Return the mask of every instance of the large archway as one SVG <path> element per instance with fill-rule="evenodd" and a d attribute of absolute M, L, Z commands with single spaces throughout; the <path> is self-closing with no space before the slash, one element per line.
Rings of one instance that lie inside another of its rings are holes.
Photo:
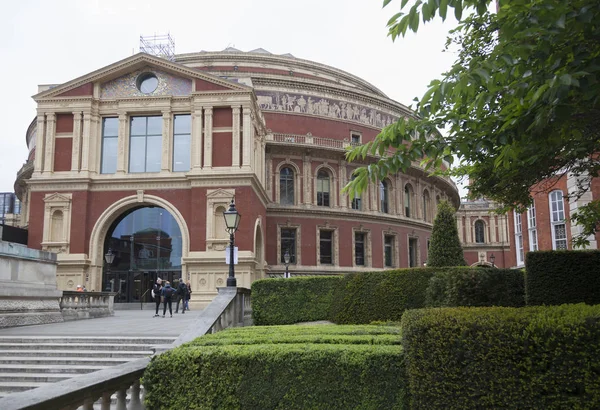
<path fill-rule="evenodd" d="M 158 277 L 173 283 L 182 277 L 182 238 L 181 231 L 174 217 L 165 208 L 145 205 L 132 208 L 124 212 L 114 221 L 109 229 L 104 241 L 104 254 L 109 252 L 114 256 L 111 265 L 106 265 L 102 280 L 102 287 L 104 291 L 116 292 L 115 303 L 151 302 L 149 290 Z"/>

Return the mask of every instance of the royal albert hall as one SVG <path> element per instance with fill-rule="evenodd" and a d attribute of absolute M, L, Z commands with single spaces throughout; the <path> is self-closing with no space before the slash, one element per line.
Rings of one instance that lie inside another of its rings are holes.
<path fill-rule="evenodd" d="M 290 275 L 332 274 L 424 265 L 437 201 L 448 199 L 457 209 L 460 203 L 457 187 L 450 179 L 430 176 L 416 163 L 406 172 L 372 184 L 361 195 L 351 198 L 340 192 L 356 167 L 378 159 L 372 156 L 360 163 L 348 163 L 344 157 L 347 147 L 372 140 L 383 127 L 412 112 L 364 80 L 339 69 L 287 55 L 275 55 L 261 49 L 245 52 L 230 48 L 219 52 L 202 52 L 176 55 L 173 60 L 140 53 L 62 84 L 41 86 L 35 98 L 38 114 L 26 132 L 29 159 L 17 176 L 15 190 L 22 203 L 22 226 L 29 228 L 28 246 L 58 253 L 58 287 L 68 291 L 83 283 L 88 290 L 113 290 L 119 303 L 150 301 L 149 289 L 156 278 L 191 281 L 193 305 L 202 306 L 211 300 L 229 276 L 224 254 L 230 239 L 222 216 L 233 198 L 241 220 L 235 239 L 239 258 L 235 269 L 238 286 L 249 287 L 254 280 L 284 273 L 284 252 L 290 252 Z M 105 262 L 108 251 L 115 256 L 111 264 Z"/>

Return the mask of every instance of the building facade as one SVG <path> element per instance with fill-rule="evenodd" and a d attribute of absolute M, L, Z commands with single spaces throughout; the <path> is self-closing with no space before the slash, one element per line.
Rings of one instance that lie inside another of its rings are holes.
<path fill-rule="evenodd" d="M 0 193 L 0 224 L 12 226 L 19 226 L 20 224 L 21 203 L 18 197 L 14 193 L 10 192 Z"/>
<path fill-rule="evenodd" d="M 288 55 L 274 55 L 260 49 L 245 53 L 231 48 L 220 52 L 202 52 L 175 56 L 173 61 L 141 53 L 60 85 L 42 86 L 36 96 L 37 115 L 26 134 L 30 157 L 18 174 L 15 189 L 22 202 L 22 225 L 29 228 L 29 247 L 58 252 L 58 288 L 69 289 L 82 282 L 89 290 L 118 290 L 121 303 L 149 300 L 147 290 L 156 277 L 191 280 L 195 303 L 205 304 L 215 296 L 217 286 L 224 286 L 228 272 L 224 252 L 229 242 L 222 215 L 233 198 L 242 220 L 235 239 L 240 252 L 236 273 L 238 285 L 248 287 L 256 279 L 284 271 L 283 256 L 287 250 L 291 256 L 291 274 L 327 274 L 422 265 L 427 259 L 427 248 L 437 203 L 444 198 L 459 207 L 458 189 L 450 179 L 430 176 L 415 162 L 408 171 L 370 185 L 360 197 L 350 198 L 340 192 L 355 168 L 377 159 L 369 156 L 363 163 L 346 163 L 345 148 L 372 140 L 384 126 L 413 113 L 367 82 L 341 70 Z M 116 257 L 108 267 L 103 256 L 110 250 Z M 499 238 L 497 225 L 489 225 Z"/>

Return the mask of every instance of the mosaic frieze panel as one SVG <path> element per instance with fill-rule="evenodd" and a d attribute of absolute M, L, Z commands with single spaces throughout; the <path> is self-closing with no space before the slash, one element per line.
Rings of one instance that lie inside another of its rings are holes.
<path fill-rule="evenodd" d="M 269 111 L 277 111 L 301 113 L 318 116 L 341 119 L 382 128 L 396 121 L 397 117 L 392 116 L 388 114 L 372 108 L 339 100 L 312 96 L 303 94 L 257 91 L 257 98 L 261 109 Z"/>
<path fill-rule="evenodd" d="M 174 76 L 166 72 L 153 69 L 148 68 L 136 71 L 115 79 L 101 85 L 100 96 L 104 99 L 109 99 L 122 97 L 159 96 L 164 96 L 168 95 L 179 96 L 191 95 L 192 91 L 192 80 Z M 158 85 L 155 91 L 149 94 L 142 93 L 137 87 L 137 79 L 139 75 L 146 72 L 151 72 L 158 78 Z"/>

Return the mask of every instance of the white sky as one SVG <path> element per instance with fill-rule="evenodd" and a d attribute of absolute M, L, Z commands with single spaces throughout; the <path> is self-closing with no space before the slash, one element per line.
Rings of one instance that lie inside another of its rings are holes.
<path fill-rule="evenodd" d="M 0 135 L 0 192 L 12 192 L 16 173 L 28 157 L 24 134 L 36 114 L 34 101 L 30 98 L 37 92 L 37 84 L 63 83 L 138 52 L 140 35 L 164 34 L 170 32 L 176 44 L 176 54 L 205 50 L 218 51 L 230 46 L 246 51 L 261 47 L 275 54 L 290 53 L 297 57 L 323 63 L 352 73 L 375 85 L 394 100 L 409 105 L 414 97 L 422 95 L 430 81 L 448 69 L 456 56 L 443 52 L 447 31 L 455 26 L 453 22 L 427 24 L 417 35 L 412 34 L 393 43 L 387 36 L 386 22 L 399 10 L 400 0 L 395 0 L 383 10 L 381 0 L 304 0 L 300 1 L 268 0 L 159 1 L 155 0 L 21 0 L 3 2 L 0 18 L 0 35 L 2 39 L 0 72 L 3 94 L 0 98 L 0 118 L 3 131 Z"/>

